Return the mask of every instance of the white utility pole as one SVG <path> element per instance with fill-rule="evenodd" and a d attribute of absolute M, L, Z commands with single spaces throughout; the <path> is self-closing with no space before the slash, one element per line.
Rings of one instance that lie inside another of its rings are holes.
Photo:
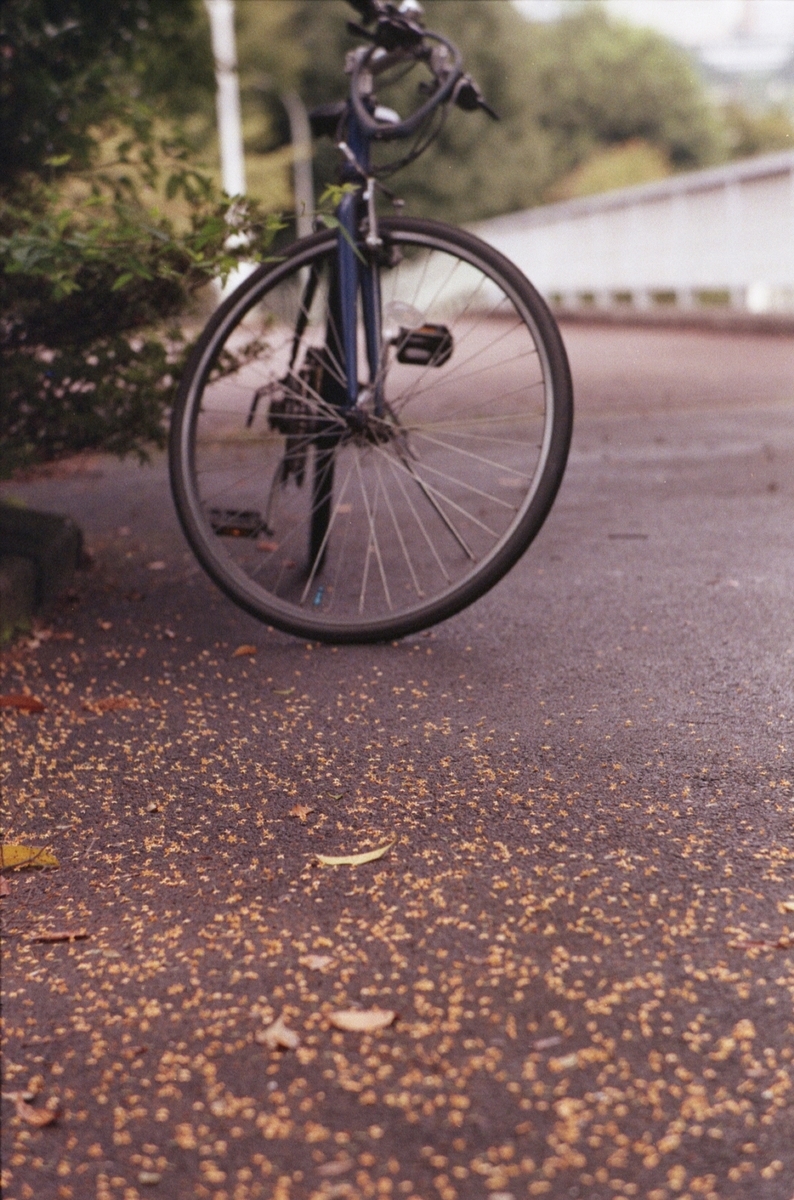
<path fill-rule="evenodd" d="M 205 6 L 209 17 L 217 86 L 216 103 L 221 166 L 222 185 L 225 192 L 231 196 L 242 195 L 246 191 L 239 85 L 234 24 L 234 0 L 205 0 Z"/>
<path fill-rule="evenodd" d="M 311 131 L 306 108 L 300 97 L 295 92 L 289 92 L 282 95 L 282 101 L 288 114 L 293 152 L 293 167 L 294 195 L 296 214 L 296 233 L 299 238 L 310 235 L 313 231 L 314 205 L 314 198 Z"/>

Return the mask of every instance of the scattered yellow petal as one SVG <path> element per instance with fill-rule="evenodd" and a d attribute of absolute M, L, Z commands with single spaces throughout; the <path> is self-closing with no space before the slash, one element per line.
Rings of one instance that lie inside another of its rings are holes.
<path fill-rule="evenodd" d="M 333 1026 L 341 1030 L 353 1032 L 373 1032 L 387 1027 L 392 1024 L 396 1016 L 395 1011 L 375 1009 L 371 1010 L 344 1010 L 331 1013 L 329 1018 Z"/>
<path fill-rule="evenodd" d="M 393 837 L 389 842 L 374 850 L 350 855 L 330 856 L 319 854 L 315 856 L 318 861 L 325 865 L 347 865 L 356 866 L 380 859 L 390 850 L 397 840 Z"/>
<path fill-rule="evenodd" d="M 297 1033 L 287 1027 L 283 1020 L 283 1016 L 279 1016 L 276 1021 L 265 1029 L 257 1032 L 255 1038 L 258 1043 L 263 1044 L 270 1050 L 284 1049 L 295 1050 L 301 1042 Z"/>
<path fill-rule="evenodd" d="M 15 868 L 22 868 L 31 866 L 40 867 L 56 867 L 60 865 L 56 857 L 42 848 L 23 845 L 1 845 L 0 850 L 0 869 Z"/>

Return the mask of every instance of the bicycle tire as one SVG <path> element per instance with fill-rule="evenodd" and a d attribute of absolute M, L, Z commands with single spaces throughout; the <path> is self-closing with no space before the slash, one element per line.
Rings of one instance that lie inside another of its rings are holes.
<path fill-rule="evenodd" d="M 337 235 L 327 230 L 293 244 L 276 264 L 263 264 L 220 306 L 199 338 L 186 367 L 173 411 L 169 453 L 173 496 L 185 536 L 206 572 L 235 603 L 267 624 L 313 640 L 344 643 L 397 639 L 448 618 L 481 596 L 513 566 L 542 527 L 562 480 L 572 433 L 573 393 L 567 358 L 558 329 L 543 299 L 513 263 L 472 234 L 435 221 L 396 217 L 381 221 L 383 338 L 379 376 L 387 407 L 373 411 L 375 388 L 362 387 L 357 428 L 333 401 L 344 381 L 344 369 L 327 350 L 329 308 L 326 278 L 331 275 Z M 311 308 L 298 318 L 306 278 L 312 274 Z M 332 459 L 323 484 L 324 454 L 332 442 Z M 325 508 L 319 516 L 313 499 L 319 490 Z M 360 332 L 360 362 L 366 361 Z"/>

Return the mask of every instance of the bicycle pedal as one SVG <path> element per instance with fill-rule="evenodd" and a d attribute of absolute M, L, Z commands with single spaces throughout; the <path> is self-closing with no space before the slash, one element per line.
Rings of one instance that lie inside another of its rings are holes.
<path fill-rule="evenodd" d="M 254 538 L 262 532 L 268 532 L 260 513 L 254 510 L 232 510 L 212 508 L 209 513 L 211 527 L 218 536 Z"/>
<path fill-rule="evenodd" d="M 398 348 L 396 357 L 398 362 L 411 365 L 440 367 L 448 361 L 453 351 L 453 338 L 449 329 L 443 325 L 426 324 L 410 330 L 402 328 L 393 342 Z"/>

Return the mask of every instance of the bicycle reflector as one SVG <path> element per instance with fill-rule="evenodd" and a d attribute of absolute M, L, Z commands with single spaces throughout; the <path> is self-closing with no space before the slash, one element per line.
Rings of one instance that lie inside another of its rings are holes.
<path fill-rule="evenodd" d="M 397 361 L 404 364 L 440 367 L 448 361 L 453 352 L 453 336 L 446 326 L 438 324 L 424 324 L 416 328 L 406 329 L 401 327 L 398 336 L 392 340 L 397 347 Z"/>

